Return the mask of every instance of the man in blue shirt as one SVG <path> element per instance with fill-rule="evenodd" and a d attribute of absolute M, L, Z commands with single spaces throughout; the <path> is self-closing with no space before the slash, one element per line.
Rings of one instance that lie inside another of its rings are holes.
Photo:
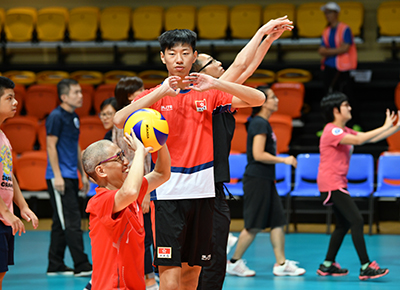
<path fill-rule="evenodd" d="M 79 192 L 78 169 L 81 174 L 85 192 L 87 192 L 89 187 L 89 183 L 87 178 L 82 169 L 81 154 L 81 150 L 78 143 L 79 137 L 79 118 L 74 109 L 82 106 L 83 98 L 81 88 L 77 81 L 70 79 L 63 79 L 57 84 L 58 93 L 61 103 L 57 108 L 53 110 L 47 118 L 46 123 L 48 164 L 46 172 L 46 179 L 50 196 L 50 200 L 53 210 L 53 222 L 51 232 L 51 237 L 49 251 L 49 262 L 47 272 L 48 275 L 65 275 L 86 276 L 91 275 L 92 267 L 87 256 L 84 252 L 81 225 L 81 217 L 78 193 Z M 67 267 L 64 262 L 64 255 L 67 245 L 69 249 L 74 263 L 74 269 Z"/>

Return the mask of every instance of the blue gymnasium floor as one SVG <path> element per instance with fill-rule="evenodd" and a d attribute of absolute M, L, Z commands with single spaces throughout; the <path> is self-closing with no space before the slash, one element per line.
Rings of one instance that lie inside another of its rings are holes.
<path fill-rule="evenodd" d="M 340 277 L 321 277 L 316 275 L 317 268 L 324 257 L 329 238 L 326 234 L 293 233 L 286 235 L 286 255 L 288 259 L 301 261 L 300 265 L 307 270 L 304 276 L 298 277 L 275 277 L 272 273 L 272 268 L 274 261 L 268 233 L 260 233 L 243 258 L 247 260 L 249 267 L 258 273 L 255 277 L 246 278 L 227 276 L 225 280 L 224 289 L 229 290 L 235 290 L 244 289 L 248 290 L 261 289 L 310 290 L 315 289 L 322 290 L 339 289 L 343 290 L 358 289 L 368 290 L 373 289 L 386 290 L 393 289 L 400 290 L 400 235 L 381 235 L 365 236 L 368 251 L 371 259 L 376 260 L 381 266 L 390 268 L 390 273 L 386 276 L 379 279 L 366 281 L 359 281 L 358 277 L 359 267 L 359 262 L 352 244 L 350 235 L 347 235 L 338 256 L 338 262 L 344 267 L 348 268 L 350 272 L 348 276 Z M 3 281 L 3 289 L 10 290 L 28 290 L 32 289 L 49 290 L 82 290 L 90 278 L 60 277 L 49 277 L 45 274 L 47 265 L 47 253 L 50 235 L 48 231 L 27 231 L 27 233 L 16 237 L 15 265 L 11 266 Z M 90 244 L 88 232 L 84 232 L 85 252 L 90 253 Z M 66 259 L 66 265 L 72 266 L 71 259 L 67 250 Z"/>

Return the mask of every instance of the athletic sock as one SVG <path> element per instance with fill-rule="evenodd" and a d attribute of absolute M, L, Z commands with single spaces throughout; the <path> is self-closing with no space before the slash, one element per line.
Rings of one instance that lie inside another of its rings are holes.
<path fill-rule="evenodd" d="M 323 264 L 325 267 L 329 268 L 332 264 L 334 262 L 330 261 L 324 261 Z"/>
<path fill-rule="evenodd" d="M 235 259 L 231 258 L 230 261 L 232 263 L 236 263 L 237 259 Z"/>
<path fill-rule="evenodd" d="M 361 269 L 364 270 L 369 266 L 370 262 L 366 263 L 362 265 L 361 264 Z"/>

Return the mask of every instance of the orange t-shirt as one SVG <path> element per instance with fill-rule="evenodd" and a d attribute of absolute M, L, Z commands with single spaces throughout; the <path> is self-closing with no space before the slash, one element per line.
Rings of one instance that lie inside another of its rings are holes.
<path fill-rule="evenodd" d="M 90 215 L 89 227 L 90 231 L 89 235 L 91 239 L 93 268 L 92 279 L 92 290 L 107 290 L 111 289 L 126 290 L 145 290 L 144 271 L 144 240 L 145 234 L 142 209 L 140 205 L 147 190 L 149 184 L 144 177 L 138 199 L 123 210 L 116 214 L 112 214 L 115 195 L 118 190 L 110 190 L 103 188 L 96 188 L 97 194 L 92 197 L 89 202 L 86 210 Z"/>

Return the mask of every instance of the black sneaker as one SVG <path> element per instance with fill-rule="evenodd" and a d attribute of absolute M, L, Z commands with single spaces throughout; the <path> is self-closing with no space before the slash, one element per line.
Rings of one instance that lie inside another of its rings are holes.
<path fill-rule="evenodd" d="M 317 274 L 321 276 L 343 276 L 347 275 L 349 271 L 346 269 L 342 269 L 338 263 L 331 263 L 333 264 L 329 267 L 327 267 L 322 264 L 320 264 L 320 266 L 318 270 L 317 269 Z"/>
<path fill-rule="evenodd" d="M 74 269 L 71 268 L 65 265 L 62 265 L 64 266 L 57 270 L 47 270 L 47 275 L 50 276 L 59 276 L 57 275 L 72 276 L 74 273 Z"/>
<path fill-rule="evenodd" d="M 87 262 L 88 263 L 83 264 L 75 269 L 74 272 L 74 276 L 79 277 L 86 277 L 91 275 L 92 273 L 92 266 L 91 264 Z"/>
<path fill-rule="evenodd" d="M 374 261 L 372 262 L 371 262 L 365 270 L 360 269 L 360 273 L 359 278 L 361 280 L 374 279 L 387 275 L 389 272 L 390 271 L 386 268 L 380 268 L 378 264 Z"/>

